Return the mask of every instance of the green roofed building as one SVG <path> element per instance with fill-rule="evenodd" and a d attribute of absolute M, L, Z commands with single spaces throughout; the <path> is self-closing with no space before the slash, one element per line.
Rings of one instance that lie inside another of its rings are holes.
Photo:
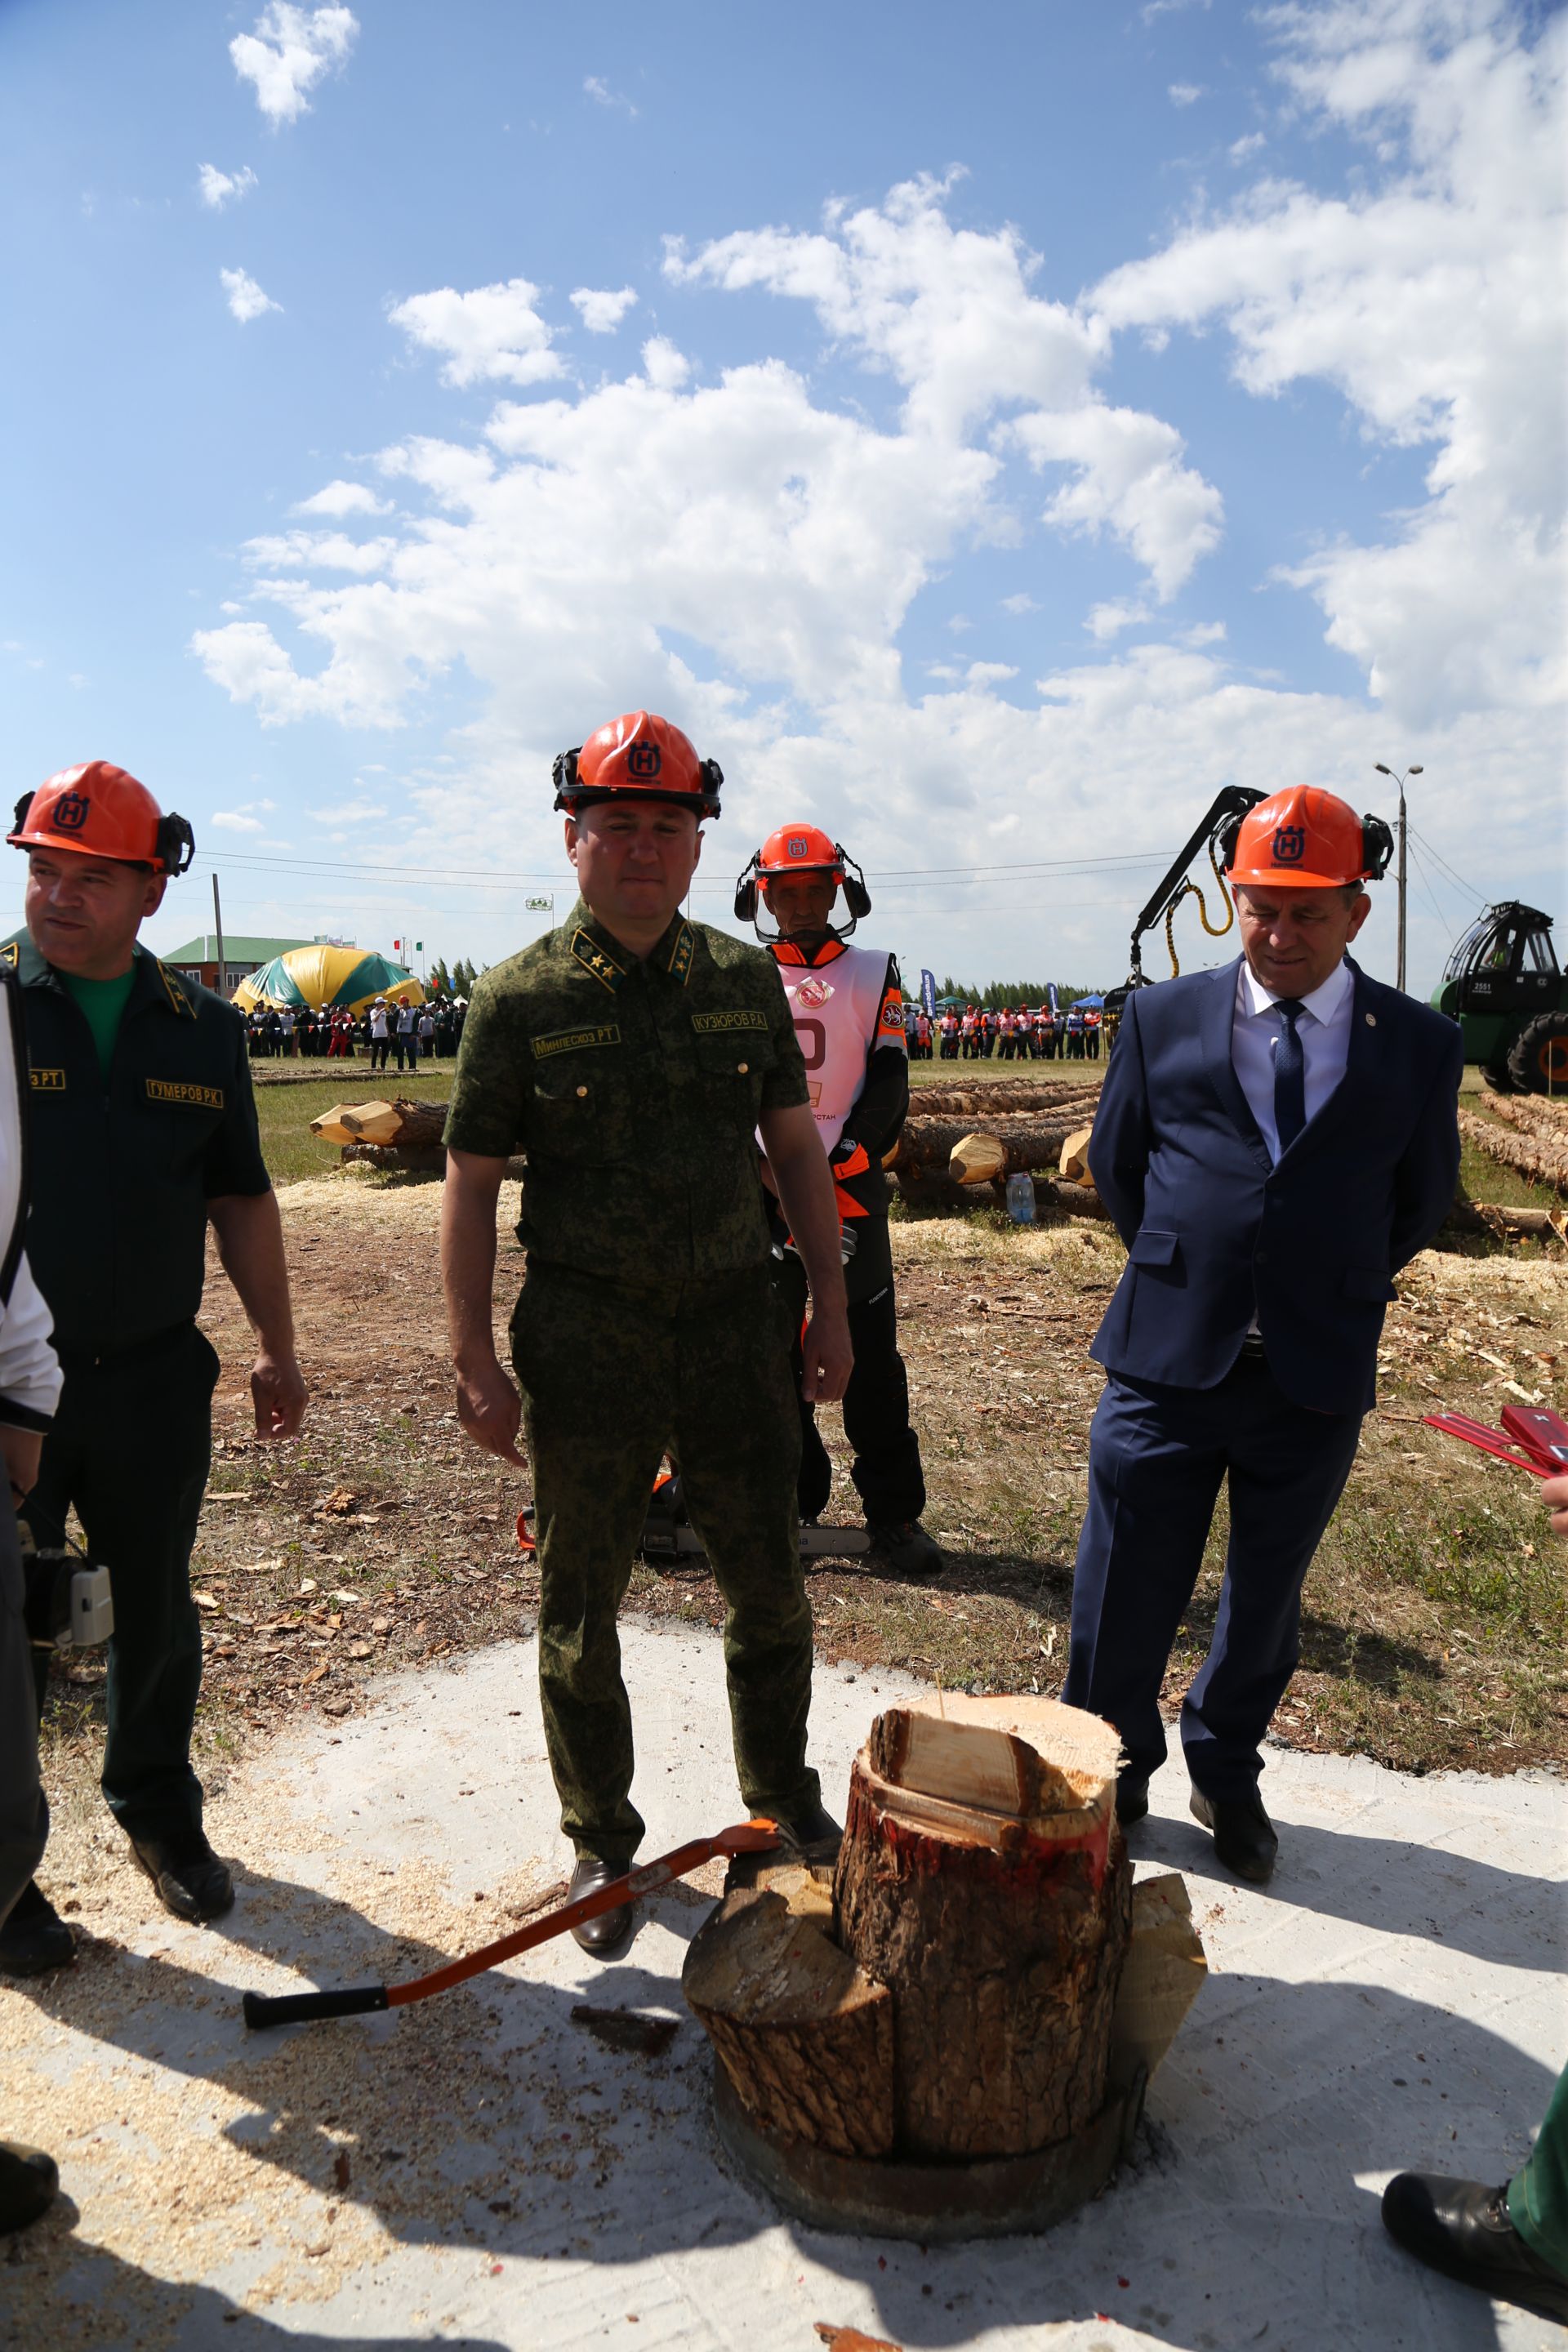
<path fill-rule="evenodd" d="M 231 997 L 241 982 L 264 966 L 294 949 L 318 943 L 296 939 L 258 937 L 226 932 L 223 937 L 224 973 L 220 987 L 216 934 L 202 934 L 161 957 L 162 962 L 173 969 L 187 974 L 226 997 Z"/>

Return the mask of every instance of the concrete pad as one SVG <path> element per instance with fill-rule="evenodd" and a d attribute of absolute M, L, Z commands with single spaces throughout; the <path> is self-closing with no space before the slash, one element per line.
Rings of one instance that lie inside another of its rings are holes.
<path fill-rule="evenodd" d="M 215 1842 L 238 1864 L 238 1906 L 216 1930 L 184 1929 L 155 1908 L 110 1828 L 57 1845 L 44 1875 L 55 1888 L 74 1860 L 89 1943 L 74 1972 L 0 1996 L 5 2126 L 59 2156 L 66 2196 L 0 2270 L 7 2339 L 34 2346 L 462 2347 L 510 2352 L 618 2340 L 631 2347 L 815 2347 L 819 2319 L 913 2347 L 1183 2348 L 1471 2352 L 1563 2343 L 1565 2332 L 1429 2276 L 1385 2241 L 1376 2195 L 1403 2166 L 1503 2179 L 1521 2161 L 1568 2050 L 1561 1964 L 1568 1793 L 1554 1777 L 1406 1779 L 1364 1761 L 1271 1750 L 1265 1793 L 1281 1832 L 1281 1864 L 1267 1892 L 1229 1881 L 1190 1816 L 1179 1763 L 1158 1777 L 1132 1848 L 1142 1868 L 1184 1871 L 1215 1973 L 1153 2086 L 1137 2159 L 1101 2199 L 1047 2237 L 934 2250 L 804 2231 L 725 2168 L 708 2122 L 710 2053 L 679 1996 L 679 1964 L 721 1872 L 655 1899 L 627 1957 L 602 1969 L 563 1940 L 449 1995 L 387 2015 L 249 2036 L 238 2018 L 241 1990 L 397 1980 L 506 1932 L 516 1911 L 563 1871 L 529 1643 L 384 1683 L 363 1718 L 303 1723 L 238 1774 L 208 1817 Z M 738 1818 L 718 1643 L 710 1633 L 625 1628 L 648 1854 Z M 829 1803 L 841 1806 L 851 1756 L 878 1707 L 919 1687 L 903 1676 L 819 1669 L 812 1737 Z M 668 2056 L 651 2062 L 606 2050 L 570 2018 L 578 2001 L 659 2011 L 682 2020 Z"/>

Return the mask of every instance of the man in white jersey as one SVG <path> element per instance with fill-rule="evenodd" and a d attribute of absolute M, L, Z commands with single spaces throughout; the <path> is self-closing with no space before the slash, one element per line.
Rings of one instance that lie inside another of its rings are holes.
<path fill-rule="evenodd" d="M 736 886 L 735 916 L 754 925 L 774 955 L 805 1063 L 810 1103 L 835 1180 L 844 1239 L 848 1318 L 856 1363 L 842 1403 L 846 1435 L 855 1454 L 851 1473 L 875 1547 L 902 1575 L 922 1579 L 941 1572 L 942 1555 L 920 1523 L 926 1497 L 918 1440 L 910 1423 L 907 1373 L 899 1350 L 883 1157 L 899 1137 L 909 1105 L 908 1054 L 899 972 L 890 954 L 848 944 L 848 935 L 871 905 L 860 870 L 818 827 L 792 824 L 772 833 Z M 801 1399 L 803 1453 L 797 1503 L 802 1520 L 816 1520 L 827 1504 L 833 1473 L 809 1403 Z M 780 1285 L 797 1331 L 804 1322 L 808 1286 L 784 1218 L 769 1196 Z M 841 887 L 849 920 L 836 929 L 830 920 Z M 759 895 L 777 929 L 771 938 L 758 922 Z"/>

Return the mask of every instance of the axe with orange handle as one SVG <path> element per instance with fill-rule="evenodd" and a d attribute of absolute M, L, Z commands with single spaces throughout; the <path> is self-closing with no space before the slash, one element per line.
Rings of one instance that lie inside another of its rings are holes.
<path fill-rule="evenodd" d="M 273 1996 L 247 1992 L 242 1999 L 246 2024 L 258 2028 L 384 2011 L 430 1998 L 616 1907 L 641 1898 L 718 1856 L 771 1850 L 782 1843 L 777 1824 L 760 1816 L 710 1836 L 695 1840 L 602 1886 L 593 1894 L 553 1909 L 528 1926 L 459 1959 L 405 1983 Z"/>

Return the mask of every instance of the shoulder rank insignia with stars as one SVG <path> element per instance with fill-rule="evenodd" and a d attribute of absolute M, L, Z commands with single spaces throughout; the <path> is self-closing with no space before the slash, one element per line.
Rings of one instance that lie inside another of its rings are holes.
<path fill-rule="evenodd" d="M 669 973 L 684 986 L 688 982 L 695 950 L 695 935 L 689 922 L 682 920 L 673 943 L 667 968 Z"/>
<path fill-rule="evenodd" d="M 10 940 L 0 946 L 0 962 L 14 971 L 17 970 L 19 955 L 19 941 Z"/>
<path fill-rule="evenodd" d="M 626 971 L 608 951 L 595 941 L 584 927 L 579 927 L 574 934 L 570 945 L 570 951 L 574 960 L 612 992 L 616 992 L 626 977 Z"/>
<path fill-rule="evenodd" d="M 196 1018 L 196 1008 L 173 972 L 159 961 L 156 968 L 163 982 L 172 1007 L 176 1013 L 193 1019 Z"/>

